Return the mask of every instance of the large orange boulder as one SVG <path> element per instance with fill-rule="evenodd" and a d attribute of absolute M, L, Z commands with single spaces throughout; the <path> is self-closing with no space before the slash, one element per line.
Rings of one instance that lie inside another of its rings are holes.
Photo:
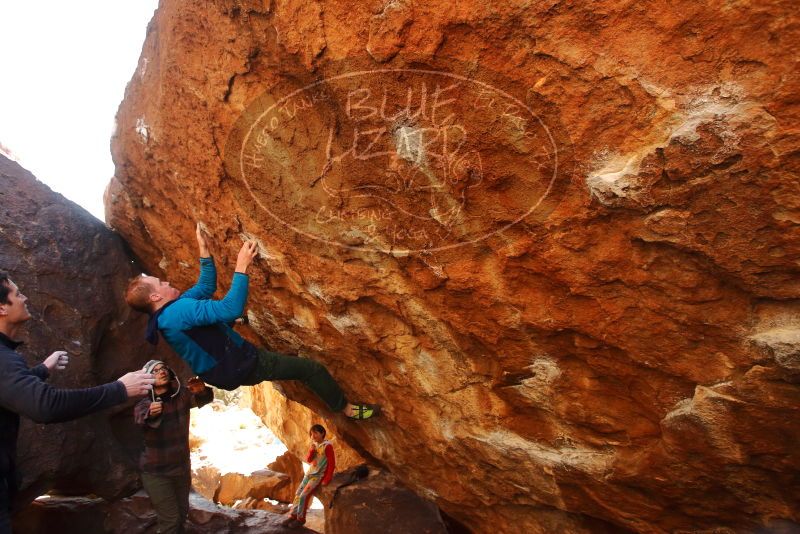
<path fill-rule="evenodd" d="M 800 29 L 795 1 L 634 3 L 605 0 L 584 3 L 301 0 L 164 0 L 150 25 L 139 64 L 119 111 L 112 148 L 117 170 L 106 196 L 108 219 L 152 272 L 187 288 L 197 276 L 193 231 L 197 219 L 209 229 L 224 291 L 242 239 L 257 239 L 260 258 L 251 270 L 248 335 L 279 351 L 319 360 L 342 383 L 349 397 L 382 403 L 383 415 L 373 422 L 355 423 L 330 413 L 300 385 L 281 384 L 285 396 L 317 411 L 360 456 L 389 470 L 399 481 L 475 532 L 551 532 L 745 530 L 800 522 L 799 387 L 800 218 L 797 43 Z"/>

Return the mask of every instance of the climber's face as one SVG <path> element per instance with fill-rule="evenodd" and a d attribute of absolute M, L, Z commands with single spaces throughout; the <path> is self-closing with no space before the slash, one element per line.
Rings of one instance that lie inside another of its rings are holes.
<path fill-rule="evenodd" d="M 144 277 L 146 282 L 151 288 L 151 293 L 150 298 L 151 302 L 156 303 L 163 301 L 164 302 L 169 302 L 176 299 L 180 296 L 180 291 L 172 287 L 168 281 L 163 281 L 158 278 L 152 276 Z"/>
<path fill-rule="evenodd" d="M 311 430 L 310 432 L 310 436 L 312 440 L 316 443 L 321 443 L 324 439 L 324 435 L 320 432 L 316 430 Z"/>

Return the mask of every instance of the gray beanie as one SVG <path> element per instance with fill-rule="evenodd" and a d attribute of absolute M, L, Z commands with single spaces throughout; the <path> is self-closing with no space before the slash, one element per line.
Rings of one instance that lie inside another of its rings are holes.
<path fill-rule="evenodd" d="M 163 361 L 157 360 L 150 360 L 144 365 L 143 370 L 144 372 L 152 374 L 155 367 L 160 364 L 167 368 L 170 376 L 171 381 L 175 381 L 177 384 L 175 391 L 170 397 L 176 397 L 180 391 L 181 384 L 177 376 L 172 369 L 168 366 Z M 155 401 L 155 392 L 153 387 L 150 391 L 152 400 Z"/>

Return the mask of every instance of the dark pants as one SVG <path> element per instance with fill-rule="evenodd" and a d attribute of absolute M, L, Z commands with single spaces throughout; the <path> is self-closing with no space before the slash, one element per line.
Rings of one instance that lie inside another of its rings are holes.
<path fill-rule="evenodd" d="M 163 534 L 179 534 L 184 532 L 184 525 L 189 509 L 189 494 L 191 486 L 191 477 L 190 473 L 174 476 L 169 476 L 146 473 L 142 473 L 141 476 L 143 485 L 150 498 L 157 515 L 158 533 Z"/>
<path fill-rule="evenodd" d="M 0 477 L 0 534 L 11 534 L 10 510 L 11 500 L 11 494 L 9 486 L 10 482 L 4 477 Z"/>
<path fill-rule="evenodd" d="M 343 410 L 347 404 L 345 396 L 338 384 L 323 365 L 313 360 L 281 354 L 261 349 L 256 367 L 245 385 L 253 385 L 264 381 L 283 380 L 296 380 L 302 382 L 327 404 L 330 409 L 335 412 Z"/>

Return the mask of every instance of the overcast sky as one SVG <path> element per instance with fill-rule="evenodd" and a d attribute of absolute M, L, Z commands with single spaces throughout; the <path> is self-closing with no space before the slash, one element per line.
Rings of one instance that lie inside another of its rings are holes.
<path fill-rule="evenodd" d="M 126 85 L 136 68 L 148 24 L 157 6 L 157 0 L 46 0 L 42 1 L 2 0 L 0 4 L 0 49 L 2 56 L 0 75 L 0 142 L 13 152 L 19 163 L 52 188 L 103 219 L 102 194 L 114 171 L 109 146 L 115 115 Z"/>

